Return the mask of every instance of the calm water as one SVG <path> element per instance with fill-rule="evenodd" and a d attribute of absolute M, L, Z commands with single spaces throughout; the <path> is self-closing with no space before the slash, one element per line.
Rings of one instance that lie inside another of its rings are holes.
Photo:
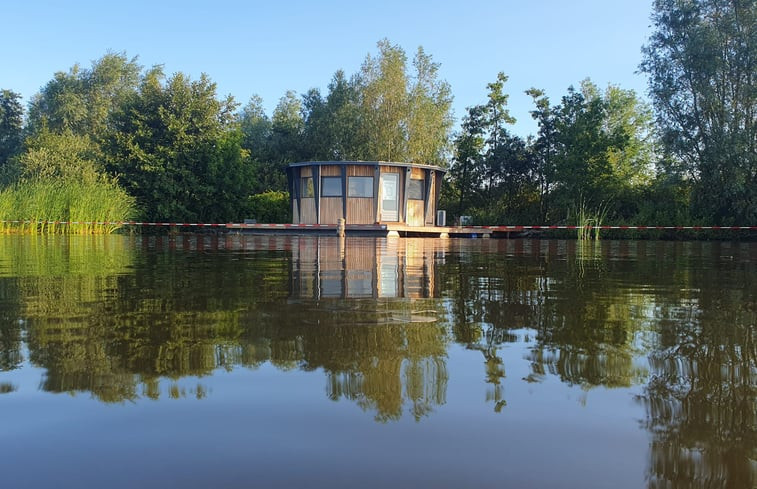
<path fill-rule="evenodd" d="M 606 242 L 583 247 L 572 241 L 520 240 L 394 240 L 276 237 L 163 237 L 48 238 L 0 236 L 0 482 L 3 487 L 321 487 L 701 488 L 754 488 L 757 476 L 757 243 Z"/>

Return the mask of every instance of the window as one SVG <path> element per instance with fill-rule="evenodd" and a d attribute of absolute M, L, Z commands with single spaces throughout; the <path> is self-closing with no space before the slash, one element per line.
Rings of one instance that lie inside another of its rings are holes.
<path fill-rule="evenodd" d="M 351 197 L 372 198 L 373 196 L 374 178 L 369 176 L 350 176 L 348 179 L 348 196 Z"/>
<path fill-rule="evenodd" d="M 321 195 L 324 197 L 342 197 L 342 177 L 322 177 L 321 182 L 322 186 Z"/>
<path fill-rule="evenodd" d="M 415 200 L 424 200 L 424 186 L 425 181 L 421 179 L 410 179 L 408 187 L 408 199 Z"/>
<path fill-rule="evenodd" d="M 313 178 L 311 177 L 301 177 L 300 196 L 302 198 L 314 198 L 314 193 Z"/>

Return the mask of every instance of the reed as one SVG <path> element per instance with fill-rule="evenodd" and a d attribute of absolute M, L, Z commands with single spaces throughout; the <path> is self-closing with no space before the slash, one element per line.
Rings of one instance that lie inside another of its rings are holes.
<path fill-rule="evenodd" d="M 601 203 L 598 208 L 590 209 L 585 201 L 582 198 L 574 210 L 577 229 L 577 239 L 581 241 L 588 240 L 600 240 L 600 229 L 607 213 L 607 206 Z"/>
<path fill-rule="evenodd" d="M 112 181 L 100 179 L 93 181 L 70 181 L 39 180 L 21 182 L 0 191 L 0 231 L 4 233 L 39 234 L 108 234 L 120 227 L 117 223 L 127 220 L 134 212 L 134 200 Z"/>

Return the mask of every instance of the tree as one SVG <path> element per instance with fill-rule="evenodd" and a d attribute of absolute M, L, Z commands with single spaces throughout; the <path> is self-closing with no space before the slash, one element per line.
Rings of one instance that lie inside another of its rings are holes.
<path fill-rule="evenodd" d="M 406 159 L 407 149 L 408 81 L 406 70 L 406 54 L 402 48 L 384 39 L 378 43 L 379 53 L 377 57 L 367 56 L 357 77 L 360 105 L 360 132 L 365 145 L 361 152 L 361 159 L 369 160 L 400 161 Z"/>
<path fill-rule="evenodd" d="M 426 54 L 422 47 L 419 47 L 413 61 L 415 72 L 412 79 L 408 97 L 409 105 L 409 112 L 407 124 L 408 138 L 408 152 L 407 161 L 417 163 L 443 166 L 447 165 L 450 135 L 452 124 L 451 106 L 452 102 L 451 88 L 447 82 L 438 79 L 438 71 L 441 64 L 433 62 L 431 56 Z"/>
<path fill-rule="evenodd" d="M 666 149 L 683 163 L 689 176 L 695 183 L 695 207 L 701 216 L 719 224 L 741 223 L 748 224 L 757 221 L 757 84 L 757 38 L 754 31 L 757 18 L 757 3 L 752 0 L 655 0 L 652 15 L 654 30 L 643 50 L 641 71 L 649 75 L 649 87 Z"/>
<path fill-rule="evenodd" d="M 0 91 L 0 184 L 7 183 L 11 178 L 10 173 L 13 173 L 9 166 L 12 158 L 21 152 L 23 139 L 23 119 L 24 111 L 20 101 L 22 96 L 12 91 L 4 89 Z"/>
<path fill-rule="evenodd" d="M 509 78 L 500 71 L 495 82 L 487 84 L 488 94 L 487 103 L 482 107 L 485 118 L 485 133 L 486 137 L 485 146 L 484 169 L 486 190 L 490 201 L 496 186 L 499 182 L 499 174 L 503 172 L 503 167 L 508 163 L 501 157 L 505 154 L 499 149 L 508 136 L 505 126 L 507 124 L 513 124 L 517 121 L 509 114 L 509 110 L 506 108 L 509 95 L 503 92 L 504 85 Z"/>
<path fill-rule="evenodd" d="M 495 82 L 487 84 L 488 93 L 486 103 L 469 108 L 467 116 L 463 119 L 462 132 L 455 141 L 456 151 L 450 172 L 458 191 L 458 211 L 477 215 L 477 220 L 491 222 L 523 216 L 525 203 L 531 200 L 527 195 L 532 184 L 534 160 L 524 140 L 508 132 L 506 125 L 516 122 L 507 109 L 508 96 L 503 89 L 508 77 L 500 71 Z"/>
<path fill-rule="evenodd" d="M 239 219 L 244 210 L 252 177 L 248 161 L 244 159 L 241 144 L 243 133 L 234 120 L 235 103 L 231 97 L 219 100 L 216 96 L 216 85 L 204 74 L 196 82 L 179 72 L 166 80 L 160 67 L 151 70 L 144 76 L 138 92 L 129 98 L 112 118 L 113 131 L 108 143 L 107 166 L 128 192 L 136 198 L 147 219 L 166 221 L 214 222 Z"/>
<path fill-rule="evenodd" d="M 359 97 L 355 79 L 348 80 L 343 71 L 339 69 L 334 75 L 328 87 L 329 91 L 326 101 L 326 108 L 325 112 L 327 128 L 326 132 L 329 140 L 329 151 L 324 159 L 343 160 L 350 160 L 359 159 L 360 148 L 366 145 L 359 131 L 360 124 Z"/>
<path fill-rule="evenodd" d="M 457 206 L 458 216 L 466 211 L 472 200 L 480 191 L 484 176 L 482 171 L 483 165 L 485 139 L 484 134 L 485 129 L 484 112 L 482 106 L 475 106 L 468 109 L 468 114 L 463 118 L 462 131 L 457 137 L 454 143 L 455 149 L 453 161 L 449 171 L 450 176 L 456 190 L 458 199 Z"/>
<path fill-rule="evenodd" d="M 539 128 L 537 137 L 532 143 L 531 147 L 534 160 L 535 170 L 539 191 L 539 207 L 540 223 L 548 222 L 550 215 L 549 196 L 554 180 L 554 160 L 557 149 L 555 118 L 554 110 L 551 106 L 548 98 L 543 90 L 532 88 L 525 92 L 531 96 L 536 107 L 531 113 L 532 118 L 536 120 Z"/>
<path fill-rule="evenodd" d="M 378 43 L 379 52 L 376 57 L 368 56 L 351 83 L 357 95 L 357 116 L 358 128 L 355 141 L 357 159 L 392 161 L 403 161 L 428 164 L 445 165 L 448 157 L 450 131 L 452 123 L 451 107 L 452 99 L 450 87 L 445 81 L 438 79 L 439 65 L 420 47 L 413 59 L 414 72 L 408 72 L 406 54 L 402 48 L 384 39 Z M 347 121 L 352 121 L 352 112 L 346 112 L 350 117 Z"/>
<path fill-rule="evenodd" d="M 29 120 L 29 130 L 33 133 L 46 128 L 55 132 L 66 131 L 99 139 L 103 137 L 107 129 L 108 118 L 136 89 L 140 78 L 141 66 L 137 64 L 136 58 L 128 59 L 124 53 L 108 53 L 101 58 L 93 62 L 91 69 L 82 69 L 77 63 L 67 72 L 58 72 L 33 99 L 30 105 Z"/>
<path fill-rule="evenodd" d="M 269 158 L 270 151 L 269 144 L 269 140 L 271 132 L 271 122 L 269 117 L 265 113 L 263 106 L 263 100 L 257 95 L 253 95 L 238 115 L 238 121 L 243 135 L 242 146 L 249 154 L 250 158 L 254 161 L 264 161 Z"/>
<path fill-rule="evenodd" d="M 539 188 L 541 216 L 546 223 L 562 216 L 581 201 L 593 209 L 604 207 L 615 216 L 627 218 L 636 212 L 635 194 L 652 180 L 652 159 L 655 154 L 655 136 L 651 121 L 651 111 L 633 92 L 611 85 L 603 91 L 588 80 L 584 80 L 579 90 L 571 86 L 559 105 L 552 106 L 542 90 L 530 89 L 527 93 L 532 96 L 536 107 L 532 114 L 539 124 L 539 133 L 532 146 L 532 154 L 535 159 L 533 170 Z"/>

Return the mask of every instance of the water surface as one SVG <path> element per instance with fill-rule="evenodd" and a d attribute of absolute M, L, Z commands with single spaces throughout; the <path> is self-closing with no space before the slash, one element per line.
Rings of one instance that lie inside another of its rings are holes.
<path fill-rule="evenodd" d="M 757 244 L 607 241 L 595 246 L 555 240 L 475 240 L 261 237 L 231 236 L 0 237 L 0 478 L 4 487 L 352 487 L 753 488 L 757 480 L 757 265 Z"/>

